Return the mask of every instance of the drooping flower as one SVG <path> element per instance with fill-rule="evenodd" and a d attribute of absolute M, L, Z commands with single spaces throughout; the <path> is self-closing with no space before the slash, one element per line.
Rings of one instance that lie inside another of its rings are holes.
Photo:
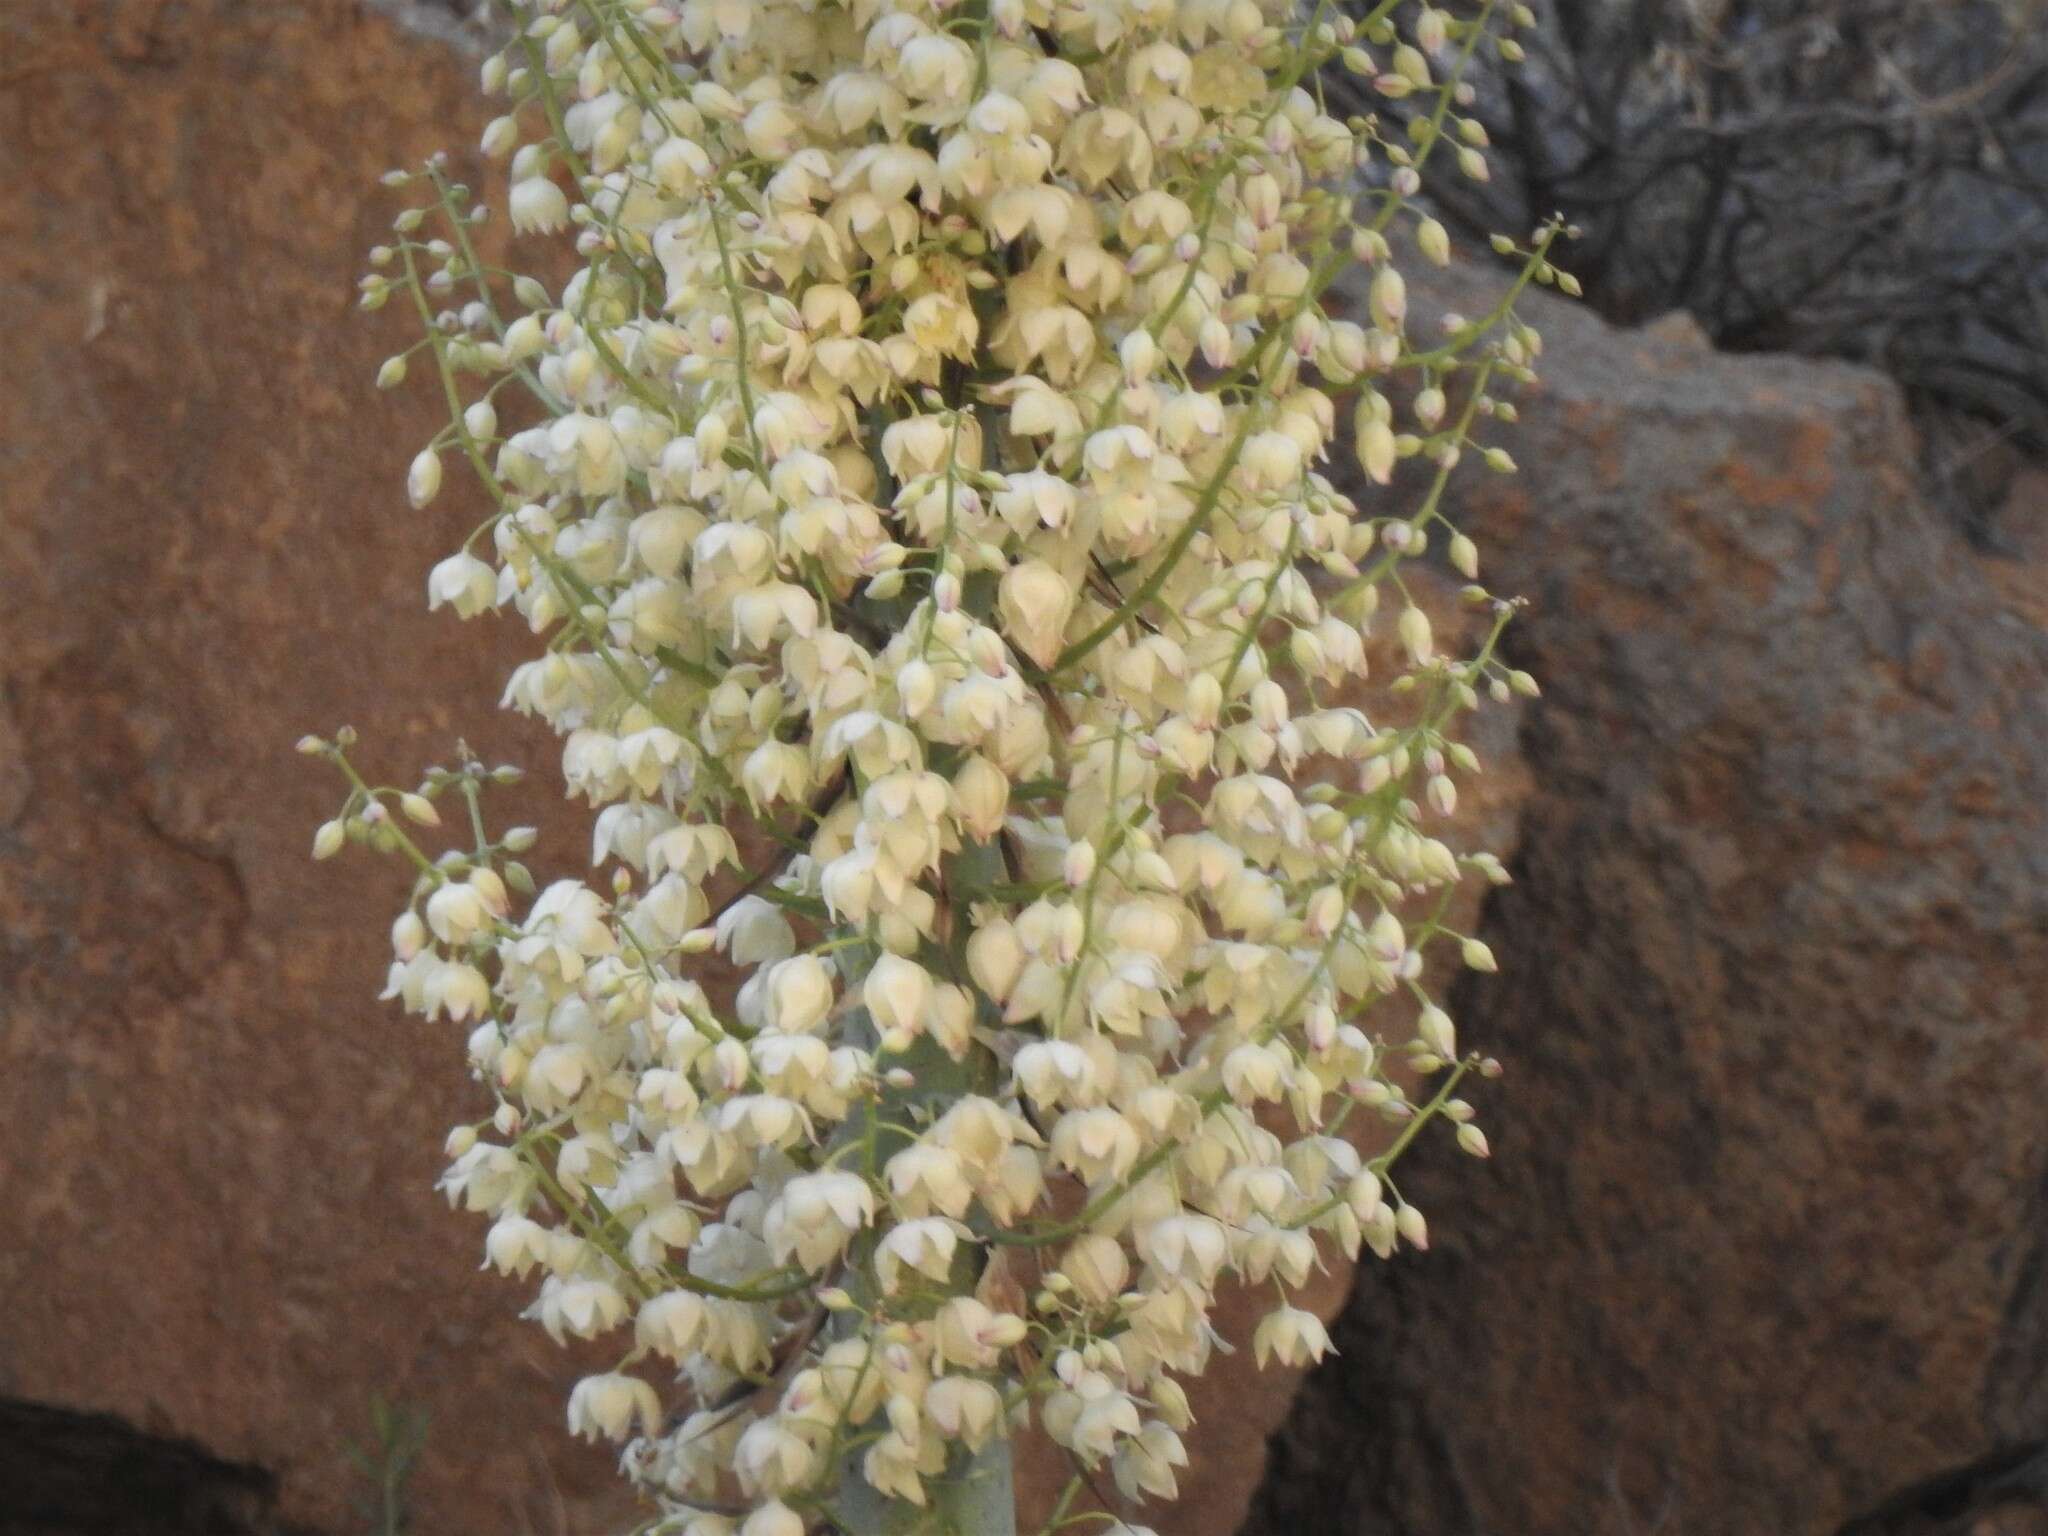
<path fill-rule="evenodd" d="M 489 835 L 481 800 L 505 775 L 465 758 L 413 791 L 371 787 L 338 741 L 308 747 L 350 765 L 349 800 L 314 838 L 320 858 L 359 842 L 406 855 L 417 884 L 393 932 L 388 997 L 462 1025 L 489 1117 L 450 1136 L 446 1193 L 491 1218 L 486 1262 L 538 1288 L 530 1312 L 556 1339 L 614 1337 L 677 1365 L 700 1409 L 671 1425 L 655 1385 L 619 1370 L 584 1378 L 569 1399 L 576 1433 L 632 1441 L 622 1465 L 691 1536 L 800 1536 L 851 1467 L 883 1498 L 916 1504 L 1005 1433 L 1020 1388 L 1054 1439 L 1133 1498 L 1174 1496 L 1190 1414 L 1176 1378 L 1207 1363 L 1219 1285 L 1301 1286 L 1326 1253 L 1427 1246 L 1427 1224 L 1384 1175 L 1423 1120 L 1446 1119 L 1468 1153 L 1491 1152 L 1469 1104 L 1414 1079 L 1482 1068 L 1431 994 L 1437 957 L 1490 972 L 1493 951 L 1444 925 L 1444 897 L 1467 873 L 1506 878 L 1492 855 L 1462 849 L 1458 783 L 1479 761 L 1453 734 L 1463 710 L 1534 687 L 1497 658 L 1498 627 L 1447 618 L 1410 566 L 1436 548 L 1471 583 L 1480 559 L 1439 489 L 1409 496 L 1401 464 L 1513 466 L 1488 434 L 1541 345 L 1512 304 L 1422 343 L 1404 259 L 1448 260 L 1449 233 L 1414 201 L 1428 172 L 1484 173 L 1461 75 L 1483 46 L 1512 59 L 1520 6 L 1463 16 L 1414 0 L 1355 17 L 1274 0 L 1214 4 L 751 0 L 600 4 L 520 4 L 517 43 L 484 67 L 485 88 L 515 100 L 482 141 L 507 167 L 510 225 L 574 255 L 569 281 L 504 280 L 470 253 L 475 211 L 438 160 L 417 173 L 447 237 L 410 208 L 364 282 L 365 305 L 417 299 L 430 332 L 381 382 L 432 369 L 457 408 L 406 476 L 413 506 L 441 497 L 444 461 L 482 467 L 486 523 L 428 576 L 429 606 L 517 612 L 541 648 L 511 673 L 503 703 L 560 735 L 564 784 L 593 807 L 591 879 L 533 880 L 530 827 Z M 1408 145 L 1325 112 L 1310 71 L 1340 65 L 1435 111 Z M 1257 1327 L 1255 1356 L 1301 1366 L 1330 1348 L 1316 1316 L 1285 1303 Z M 1508 248 L 1528 283 L 1557 282 L 1550 225 Z M 1405 1127 L 1373 1158 L 1332 1134 L 1342 1117 Z M 437 855 L 411 840 L 446 819 L 465 839 Z"/>

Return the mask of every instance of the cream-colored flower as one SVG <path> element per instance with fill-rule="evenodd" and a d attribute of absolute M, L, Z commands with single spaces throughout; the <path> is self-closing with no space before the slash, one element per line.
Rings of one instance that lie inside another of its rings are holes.
<path fill-rule="evenodd" d="M 1282 1365 L 1299 1366 L 1317 1363 L 1330 1348 L 1330 1340 L 1321 1320 L 1306 1310 L 1290 1306 L 1283 1306 L 1268 1314 L 1255 1329 L 1254 1351 L 1260 1365 L 1265 1365 L 1269 1359 L 1278 1359 Z"/>
<path fill-rule="evenodd" d="M 872 1222 L 876 1208 L 875 1194 L 867 1182 L 856 1175 L 832 1171 L 792 1178 L 768 1209 L 763 1228 L 764 1241 L 780 1263 L 793 1260 L 810 1270 L 821 1271 L 841 1254 L 854 1234 Z"/>
<path fill-rule="evenodd" d="M 1305 19 L 1276 0 L 797 4 L 768 0 L 569 6 L 514 0 L 517 46 L 485 64 L 484 87 L 514 103 L 484 131 L 514 231 L 550 245 L 549 282 L 470 270 L 470 213 L 433 163 L 363 285 L 365 307 L 426 305 L 432 334 L 379 381 L 434 371 L 455 409 L 409 466 L 406 499 L 426 507 L 449 469 L 480 469 L 488 521 L 429 573 L 428 606 L 515 612 L 536 637 L 502 702 L 560 737 L 563 783 L 593 808 L 592 879 L 532 886 L 532 828 L 493 829 L 494 775 L 466 759 L 411 795 L 350 785 L 314 851 L 396 850 L 416 881 L 393 933 L 387 996 L 461 1025 L 488 1116 L 449 1138 L 448 1196 L 491 1219 L 485 1262 L 539 1283 L 530 1314 L 559 1340 L 617 1331 L 678 1367 L 695 1399 L 746 1405 L 668 1427 L 650 1386 L 618 1372 L 584 1379 L 569 1403 L 577 1433 L 635 1439 L 623 1465 L 697 1536 L 801 1536 L 823 1473 L 910 1505 L 1027 1412 L 1131 1498 L 1175 1495 L 1188 1400 L 1169 1372 L 1199 1373 L 1215 1348 L 1214 1291 L 1225 1277 L 1299 1287 L 1329 1253 L 1427 1245 L 1423 1216 L 1329 1129 L 1336 1113 L 1444 1121 L 1467 1153 L 1491 1152 L 1471 1105 L 1412 1077 L 1479 1068 L 1432 997 L 1444 960 L 1492 971 L 1484 943 L 1446 935 L 1441 899 L 1467 873 L 1506 878 L 1458 818 L 1478 758 L 1456 738 L 1463 711 L 1535 686 L 1497 661 L 1481 600 L 1454 623 L 1410 566 L 1433 558 L 1476 585 L 1481 553 L 1400 466 L 1513 468 L 1495 433 L 1542 340 L 1510 307 L 1411 342 L 1410 262 L 1447 260 L 1451 238 L 1414 200 L 1430 178 L 1484 173 L 1465 65 L 1517 57 L 1520 6 L 1455 20 L 1429 0 Z M 1324 111 L 1315 71 L 1350 66 L 1444 134 L 1398 147 Z M 1285 1305 L 1257 1328 L 1256 1356 L 1305 1365 L 1329 1347 L 1313 1315 Z M 1382 1059 L 1389 997 L 1418 997 L 1401 1072 Z M 1569 293 L 1546 227 L 1510 257 Z M 1006 1251 L 1015 1240 L 1057 1257 L 1028 1297 Z M 1048 1343 L 1049 1373 L 1025 1364 L 1026 1315 Z M 1346 396 L 1358 464 L 1331 462 Z M 780 1397 L 744 1394 L 788 1356 Z"/>
<path fill-rule="evenodd" d="M 809 1032 L 824 1022 L 834 1002 L 833 976 L 823 961 L 812 955 L 803 955 L 776 962 L 766 973 L 768 980 L 768 1010 L 770 1022 L 778 1030 L 797 1033 Z"/>
<path fill-rule="evenodd" d="M 637 1427 L 643 1433 L 653 1433 L 662 1418 L 659 1401 L 649 1383 L 620 1373 L 606 1373 L 581 1379 L 572 1391 L 568 1406 L 569 1428 L 580 1437 L 588 1439 L 604 1438 L 619 1441 L 629 1438 Z"/>

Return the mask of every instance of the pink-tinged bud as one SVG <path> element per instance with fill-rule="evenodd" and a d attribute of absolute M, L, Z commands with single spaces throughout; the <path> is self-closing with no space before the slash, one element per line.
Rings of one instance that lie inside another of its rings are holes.
<path fill-rule="evenodd" d="M 391 931 L 391 941 L 394 954 L 399 960 L 411 960 L 424 948 L 427 938 L 426 926 L 416 911 L 408 909 L 394 921 Z"/>
<path fill-rule="evenodd" d="M 1119 356 L 1125 379 L 1132 384 L 1142 383 L 1151 375 L 1159 355 L 1158 345 L 1147 329 L 1139 328 L 1125 337 L 1119 347 Z"/>
<path fill-rule="evenodd" d="M 1318 1056 L 1326 1055 L 1336 1041 L 1338 1027 L 1335 1012 L 1326 1003 L 1309 1009 L 1304 1018 L 1304 1038 L 1312 1053 Z"/>
<path fill-rule="evenodd" d="M 1387 422 L 1371 418 L 1361 425 L 1358 435 L 1358 449 L 1362 466 L 1373 483 L 1382 485 L 1390 483 L 1398 455 L 1397 437 Z M 1395 524 L 1391 526 L 1405 529 L 1406 524 Z"/>
<path fill-rule="evenodd" d="M 1391 912 L 1382 911 L 1370 924 L 1367 931 L 1367 946 L 1370 953 L 1383 962 L 1391 964 L 1398 961 L 1407 951 L 1405 934 L 1399 921 Z"/>
<path fill-rule="evenodd" d="M 1387 265 L 1381 267 L 1370 286 L 1369 305 L 1375 325 L 1388 332 L 1398 332 L 1403 328 L 1408 310 L 1408 303 L 1405 282 L 1397 268 Z"/>
<path fill-rule="evenodd" d="M 1430 777 L 1426 787 L 1426 795 L 1431 805 L 1440 815 L 1448 817 L 1455 813 L 1457 801 L 1457 791 L 1454 783 L 1449 777 L 1440 774 Z"/>
<path fill-rule="evenodd" d="M 1234 346 L 1232 335 L 1229 326 L 1219 317 L 1212 315 L 1203 321 L 1199 334 L 1199 345 L 1205 361 L 1212 367 L 1224 367 L 1230 362 Z"/>
<path fill-rule="evenodd" d="M 1417 1022 L 1417 1036 L 1432 1051 L 1440 1057 L 1453 1058 L 1456 1054 L 1456 1035 L 1454 1023 L 1443 1009 L 1433 1004 L 1423 1008 Z"/>

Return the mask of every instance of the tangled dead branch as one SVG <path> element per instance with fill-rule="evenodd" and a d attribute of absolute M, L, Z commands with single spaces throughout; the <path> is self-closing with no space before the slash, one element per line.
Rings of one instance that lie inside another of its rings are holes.
<path fill-rule="evenodd" d="M 1445 218 L 1475 231 L 1519 230 L 1560 209 L 1586 230 L 1575 252 L 1587 291 L 1612 318 L 1631 323 L 1682 307 L 1723 347 L 1842 357 L 1886 368 L 1904 387 L 1924 433 L 1935 486 L 1979 538 L 1996 539 L 1992 516 L 2021 457 L 2048 457 L 2048 20 L 2042 0 L 1542 0 L 1527 68 L 1477 79 L 1476 110 L 1497 145 L 1494 180 L 1439 188 Z M 1353 111 L 1404 111 L 1332 78 Z"/>

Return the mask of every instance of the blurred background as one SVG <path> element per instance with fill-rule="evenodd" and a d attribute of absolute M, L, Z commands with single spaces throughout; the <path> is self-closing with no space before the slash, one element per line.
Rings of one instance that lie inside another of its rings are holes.
<path fill-rule="evenodd" d="M 1420 1155 L 1408 1194 L 1433 1213 L 1431 1250 L 1316 1284 L 1341 1352 L 1304 1378 L 1224 1359 L 1211 1375 L 1183 1503 L 1149 1517 L 1168 1536 L 2022 1535 L 2048 1529 L 2048 324 L 2048 41 L 2040 8 L 2010 0 L 1553 0 L 1547 46 L 1515 81 L 1482 81 L 1495 173 L 1444 208 L 1470 250 L 1559 208 L 1577 220 L 1586 305 L 1536 302 L 1545 375 L 1510 443 L 1524 473 L 1462 488 L 1495 588 L 1532 599 L 1510 643 L 1547 694 L 1494 726 L 1486 787 L 1460 815 L 1516 872 L 1477 918 L 1503 966 L 1456 996 L 1462 1036 L 1508 1063 L 1486 1106 L 1492 1162 Z M 335 787 L 290 749 L 299 733 L 353 723 L 379 776 L 404 780 L 457 741 L 548 770 L 554 748 L 492 707 L 523 636 L 428 618 L 423 574 L 481 511 L 455 495 L 412 513 L 401 481 L 435 408 L 370 386 L 379 359 L 411 340 L 401 317 L 355 313 L 352 285 L 395 208 L 376 176 L 446 146 L 475 182 L 480 34 L 460 6 L 373 0 L 0 0 L 0 1348 L 0 1532 L 60 1536 L 605 1534 L 631 1527 L 609 1457 L 568 1440 L 561 1401 L 577 1365 L 518 1317 L 519 1288 L 475 1269 L 481 1229 L 433 1193 L 445 1127 L 474 1111 L 456 1040 L 378 1005 L 394 876 L 367 857 L 314 868 L 305 851 Z M 1475 310 L 1500 281 L 1477 255 L 1443 277 L 1433 304 Z M 537 868 L 581 865 L 576 817 L 556 811 Z"/>

